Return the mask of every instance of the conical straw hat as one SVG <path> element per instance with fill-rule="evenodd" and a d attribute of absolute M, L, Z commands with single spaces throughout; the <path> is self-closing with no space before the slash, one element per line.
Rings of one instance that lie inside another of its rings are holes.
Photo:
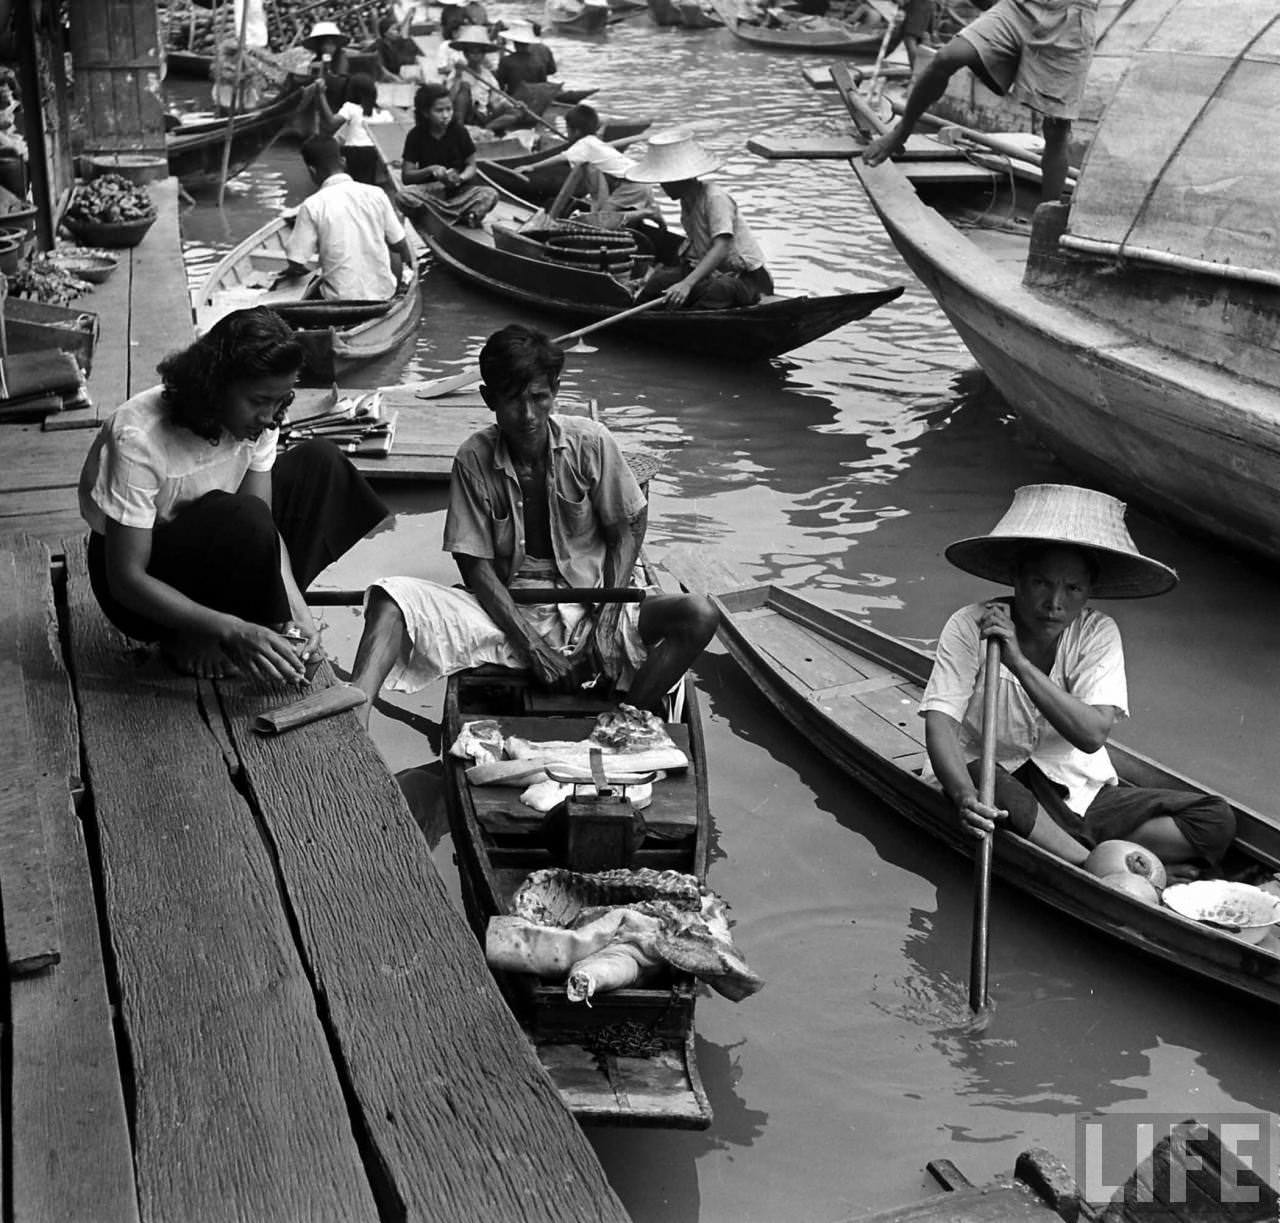
<path fill-rule="evenodd" d="M 315 44 L 326 39 L 337 39 L 341 45 L 345 46 L 349 40 L 334 21 L 321 21 L 314 24 L 306 38 L 302 40 L 303 44 L 313 51 L 317 49 Z"/>
<path fill-rule="evenodd" d="M 535 32 L 530 22 L 521 20 L 513 20 L 500 34 L 501 38 L 510 43 L 529 45 L 541 44 L 542 41 Z"/>
<path fill-rule="evenodd" d="M 964 571 L 1000 584 L 1011 585 L 1017 560 L 1032 545 L 1065 545 L 1087 550 L 1098 563 L 1098 575 L 1091 592 L 1094 598 L 1140 598 L 1164 593 L 1174 587 L 1179 579 L 1173 568 L 1140 554 L 1124 523 L 1126 503 L 1098 491 L 1070 485 L 1038 484 L 1017 488 L 1011 506 L 988 535 L 956 541 L 945 550 L 946 559 Z"/>
<path fill-rule="evenodd" d="M 483 48 L 489 51 L 494 51 L 499 49 L 490 37 L 488 31 L 482 26 L 472 24 L 464 26 L 459 29 L 451 41 L 450 45 L 455 48 L 471 47 L 476 48 Z"/>
<path fill-rule="evenodd" d="M 648 139 L 645 153 L 625 175 L 628 180 L 641 183 L 657 183 L 685 181 L 713 171 L 721 165 L 721 160 L 703 148 L 686 132 L 679 128 L 653 134 Z"/>

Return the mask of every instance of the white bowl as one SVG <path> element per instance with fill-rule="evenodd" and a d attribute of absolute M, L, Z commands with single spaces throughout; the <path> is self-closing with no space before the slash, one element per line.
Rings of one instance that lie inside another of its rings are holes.
<path fill-rule="evenodd" d="M 1280 922 L 1280 898 L 1263 889 L 1242 883 L 1219 880 L 1201 880 L 1171 885 L 1164 889 L 1161 898 L 1164 904 L 1182 915 L 1232 934 L 1246 942 L 1256 944 L 1264 939 L 1272 926 Z"/>

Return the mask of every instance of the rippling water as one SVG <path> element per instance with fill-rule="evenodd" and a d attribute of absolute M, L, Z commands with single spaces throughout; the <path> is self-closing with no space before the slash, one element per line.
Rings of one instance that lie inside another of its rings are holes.
<path fill-rule="evenodd" d="M 926 1159 L 950 1157 L 976 1182 L 1010 1170 L 1019 1150 L 1038 1143 L 1073 1159 L 1075 1113 L 1149 1110 L 1187 1116 L 1280 1106 L 1271 1018 L 1124 952 L 996 886 L 992 914 L 992 1022 L 980 1037 L 964 1032 L 971 867 L 898 822 L 791 733 L 717 646 L 698 668 L 708 716 L 717 853 L 710 881 L 732 902 L 740 945 L 769 986 L 739 1006 L 712 995 L 699 1006 L 699 1057 L 717 1119 L 707 1134 L 598 1130 L 591 1135 L 613 1183 L 636 1220 L 735 1223 L 846 1218 L 924 1195 Z M 838 130 L 833 96 L 810 93 L 799 75 L 804 58 L 751 51 L 724 31 L 658 30 L 641 16 L 596 41 L 552 39 L 566 81 L 600 85 L 600 110 L 697 123 L 704 142 L 727 158 L 722 172 L 762 240 L 781 290 L 812 293 L 906 281 L 907 294 L 868 319 L 763 367 L 710 364 L 597 336 L 598 353 L 570 359 L 567 389 L 599 398 L 606 421 L 632 446 L 664 457 L 652 494 L 650 547 L 695 540 L 760 579 L 818 587 L 825 602 L 927 646 L 951 609 L 985 591 L 941 558 L 948 541 L 989 530 L 1019 484 L 1073 477 L 1024 434 L 1009 409 L 985 390 L 964 347 L 895 255 L 844 163 L 761 162 L 744 149 L 753 132 Z M 1272 806 L 1276 737 L 1276 576 L 1135 513 L 1130 523 L 1140 545 L 1179 567 L 1185 581 L 1173 595 L 1114 608 L 1127 638 L 1133 716 L 1123 740 L 1259 808 Z M 563 328 L 429 271 L 423 328 L 413 353 L 369 375 L 369 383 L 457 369 L 496 327 L 515 318 Z M 278 148 L 234 186 L 222 215 L 206 201 L 184 217 L 192 276 L 304 189 L 295 151 Z M 398 527 L 362 545 L 333 575 L 344 586 L 391 571 L 454 578 L 440 547 L 441 493 L 397 493 Z M 403 769 L 433 837 L 442 835 L 431 735 L 440 697 L 432 693 L 375 717 L 374 733 L 390 762 Z M 348 662 L 359 621 L 347 610 L 331 613 L 330 643 Z M 436 857 L 451 872 L 447 835 Z"/>

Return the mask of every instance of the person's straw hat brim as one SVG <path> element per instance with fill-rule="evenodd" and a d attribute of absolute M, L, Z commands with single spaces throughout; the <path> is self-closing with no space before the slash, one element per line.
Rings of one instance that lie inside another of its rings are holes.
<path fill-rule="evenodd" d="M 302 40 L 303 44 L 313 51 L 317 51 L 319 42 L 332 39 L 338 40 L 340 46 L 344 46 L 350 41 L 334 21 L 322 21 L 314 24 L 307 37 Z"/>
<path fill-rule="evenodd" d="M 705 149 L 686 132 L 678 129 L 649 136 L 645 152 L 625 175 L 627 180 L 638 183 L 651 184 L 686 181 L 714 171 L 722 164 L 721 159 Z"/>
<path fill-rule="evenodd" d="M 474 48 L 489 51 L 495 51 L 499 49 L 490 37 L 488 31 L 483 27 L 476 25 L 468 25 L 460 28 L 454 36 L 450 44 L 453 48 L 460 49 Z"/>
<path fill-rule="evenodd" d="M 1012 504 L 989 534 L 953 542 L 944 552 L 949 562 L 968 573 L 1005 585 L 1012 585 L 1017 562 L 1030 546 L 1068 546 L 1087 550 L 1097 562 L 1098 573 L 1090 594 L 1098 598 L 1143 598 L 1168 592 L 1179 582 L 1176 570 L 1139 552 L 1124 523 L 1125 503 L 1104 493 L 1072 485 L 1038 484 L 1017 488 Z"/>
<path fill-rule="evenodd" d="M 512 23 L 500 32 L 500 37 L 510 43 L 522 45 L 541 45 L 542 40 L 534 31 L 532 25 L 526 22 L 518 21 Z"/>

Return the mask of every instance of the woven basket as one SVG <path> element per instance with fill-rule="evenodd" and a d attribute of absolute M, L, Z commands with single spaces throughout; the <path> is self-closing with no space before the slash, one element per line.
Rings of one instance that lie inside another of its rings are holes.
<path fill-rule="evenodd" d="M 552 234 L 546 241 L 547 255 L 554 261 L 580 267 L 607 272 L 616 275 L 629 275 L 636 249 L 635 239 L 627 232 L 593 231 L 589 233 L 568 232 Z"/>
<path fill-rule="evenodd" d="M 156 220 L 156 215 L 137 220 L 122 222 L 96 222 L 64 217 L 63 224 L 80 245 L 114 248 L 126 248 L 138 245 Z"/>

